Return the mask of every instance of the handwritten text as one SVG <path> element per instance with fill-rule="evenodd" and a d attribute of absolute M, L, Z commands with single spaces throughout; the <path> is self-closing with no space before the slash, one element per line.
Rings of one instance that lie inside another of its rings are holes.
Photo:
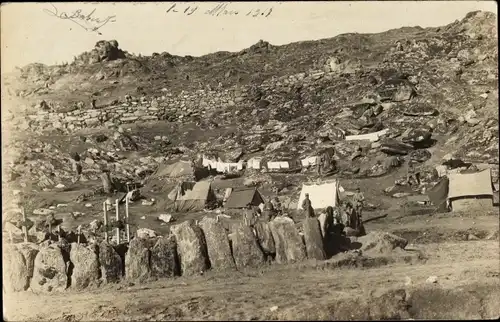
<path fill-rule="evenodd" d="M 226 3 L 220 3 L 209 9 L 204 11 L 200 10 L 198 6 L 192 5 L 187 4 L 181 5 L 174 3 L 167 9 L 166 14 L 181 14 L 189 16 L 197 13 L 201 13 L 207 15 L 216 17 L 223 16 L 236 16 L 259 17 L 269 17 L 273 11 L 273 7 L 259 8 L 255 8 L 250 10 L 242 11 L 235 10 L 230 8 L 230 4 Z"/>
<path fill-rule="evenodd" d="M 64 20 L 68 20 L 76 24 L 87 31 L 96 32 L 100 35 L 102 35 L 99 31 L 102 27 L 109 23 L 117 22 L 115 21 L 116 16 L 108 16 L 105 18 L 98 18 L 94 16 L 96 9 L 93 9 L 90 13 L 86 14 L 82 12 L 82 9 L 78 9 L 74 11 L 69 14 L 65 12 L 60 12 L 55 6 L 51 4 L 53 8 L 52 10 L 47 9 L 43 9 L 44 12 L 50 15 Z"/>

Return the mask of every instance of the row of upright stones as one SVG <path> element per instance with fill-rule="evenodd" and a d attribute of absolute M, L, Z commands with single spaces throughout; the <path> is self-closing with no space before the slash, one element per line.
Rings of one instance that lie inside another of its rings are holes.
<path fill-rule="evenodd" d="M 98 245 L 69 244 L 63 239 L 57 243 L 38 245 L 27 243 L 6 246 L 4 253 L 4 289 L 8 292 L 24 291 L 31 287 L 32 292 L 43 293 L 63 290 L 67 288 L 83 289 L 105 283 L 115 283 L 124 278 L 139 282 L 157 278 L 197 275 L 210 269 L 217 271 L 240 269 L 262 265 L 273 256 L 276 262 L 281 264 L 301 261 L 307 258 L 322 260 L 326 258 L 319 221 L 314 218 L 305 219 L 303 223 L 304 239 L 299 233 L 292 219 L 281 216 L 268 223 L 258 223 L 254 229 L 242 224 L 234 225 L 229 236 L 222 223 L 212 218 L 205 217 L 197 224 L 193 221 L 188 221 L 172 226 L 170 235 L 151 239 L 133 238 L 128 245 L 113 246 L 105 241 Z"/>

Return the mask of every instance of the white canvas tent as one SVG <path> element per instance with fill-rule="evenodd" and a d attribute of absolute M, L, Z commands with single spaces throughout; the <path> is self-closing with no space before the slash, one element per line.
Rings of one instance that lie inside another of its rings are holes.
<path fill-rule="evenodd" d="M 303 184 L 298 203 L 297 205 L 297 209 L 302 209 L 302 203 L 305 198 L 305 194 L 308 193 L 313 207 L 315 209 L 321 209 L 330 206 L 334 207 L 339 205 L 340 201 L 340 193 L 339 184 L 338 180 L 333 182 L 318 184 L 313 184 L 309 185 Z"/>
<path fill-rule="evenodd" d="M 454 173 L 448 175 L 449 181 L 449 189 L 447 199 L 453 210 L 465 210 L 472 207 L 479 208 L 491 207 L 493 204 L 493 186 L 491 178 L 491 169 L 485 170 L 473 173 Z"/>

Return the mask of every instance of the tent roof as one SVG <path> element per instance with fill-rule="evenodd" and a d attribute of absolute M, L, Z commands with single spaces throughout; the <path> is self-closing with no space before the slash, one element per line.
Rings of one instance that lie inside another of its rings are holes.
<path fill-rule="evenodd" d="M 493 191 L 491 177 L 491 171 L 488 169 L 483 171 L 472 173 L 464 174 L 454 173 L 449 175 L 449 186 L 448 199 L 462 197 L 466 196 L 493 195 Z"/>
<path fill-rule="evenodd" d="M 256 193 L 259 200 L 263 201 L 262 197 L 256 188 L 241 188 L 237 189 L 234 189 L 227 200 L 225 206 L 227 208 L 244 208 L 253 203 Z"/>
<path fill-rule="evenodd" d="M 192 185 L 192 189 L 189 189 L 189 187 L 186 187 L 186 189 L 183 189 L 184 194 L 182 196 L 178 196 L 176 200 L 207 200 L 209 197 L 211 186 L 210 182 L 206 181 L 200 181 L 202 182 L 197 182 Z"/>

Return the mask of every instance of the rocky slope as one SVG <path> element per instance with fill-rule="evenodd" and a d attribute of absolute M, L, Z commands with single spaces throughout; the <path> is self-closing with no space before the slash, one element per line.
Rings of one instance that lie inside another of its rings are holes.
<path fill-rule="evenodd" d="M 76 148 L 81 154 L 83 172 L 88 180 L 96 180 L 101 168 L 108 168 L 116 176 L 137 180 L 147 177 L 159 162 L 177 157 L 192 158 L 201 153 L 218 154 L 228 161 L 259 155 L 271 160 L 290 160 L 315 154 L 326 149 L 333 149 L 339 176 L 374 177 L 390 173 L 410 158 L 417 160 L 428 173 L 428 182 L 435 176 L 433 166 L 451 158 L 491 165 L 498 164 L 498 58 L 496 16 L 488 12 L 471 12 L 463 19 L 439 28 L 406 27 L 377 34 L 345 34 L 329 39 L 275 46 L 263 41 L 237 53 L 220 52 L 200 57 L 181 57 L 163 53 L 148 57 L 134 56 L 122 51 L 116 41 L 99 42 L 93 50 L 74 58 L 72 63 L 59 66 L 29 65 L 6 78 L 2 90 L 18 107 L 3 114 L 2 123 L 8 122 L 13 133 L 8 141 L 9 162 L 7 181 L 35 182 L 39 189 L 53 187 L 59 183 L 70 184 L 71 172 L 70 152 Z M 388 132 L 376 142 L 344 140 L 349 136 L 384 130 Z M 125 147 L 112 132 L 119 124 L 132 125 Z M 20 139 L 12 138 L 18 132 Z"/>

